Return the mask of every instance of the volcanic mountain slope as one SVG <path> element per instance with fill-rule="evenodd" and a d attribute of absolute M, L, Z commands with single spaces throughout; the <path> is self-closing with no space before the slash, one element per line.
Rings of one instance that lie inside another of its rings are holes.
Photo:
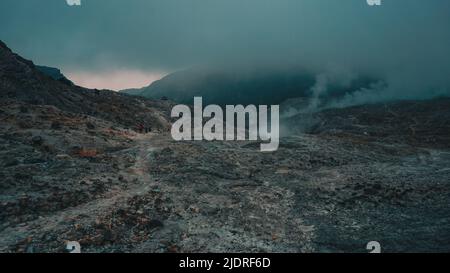
<path fill-rule="evenodd" d="M 56 80 L 40 71 L 31 61 L 24 59 L 18 55 L 13 53 L 5 44 L 0 41 L 0 94 L 2 101 L 10 99 L 19 101 L 35 105 L 51 105 L 56 107 L 61 110 L 79 114 L 89 115 L 101 118 L 128 127 L 136 126 L 137 123 L 145 121 L 155 128 L 166 129 L 168 112 L 170 110 L 169 103 L 165 101 L 146 100 L 141 98 L 130 97 L 116 92 L 105 90 L 91 90 L 69 84 L 67 82 Z"/>
<path fill-rule="evenodd" d="M 340 109 L 332 109 L 307 116 L 295 116 L 280 125 L 292 129 L 290 135 L 282 138 L 279 151 L 262 154 L 259 142 L 175 142 L 168 133 L 170 101 L 159 102 L 66 85 L 36 71 L 33 65 L 3 47 L 1 52 L 0 81 L 2 98 L 0 102 L 0 252 L 65 252 L 66 241 L 79 241 L 83 252 L 365 252 L 368 241 L 380 241 L 383 252 L 448 252 L 450 248 L 450 152 L 448 145 L 448 117 L 450 112 L 449 99 L 369 105 Z M 154 130 L 148 134 L 141 134 L 125 128 L 145 117 Z"/>
<path fill-rule="evenodd" d="M 134 128 L 140 123 L 155 132 L 168 130 L 170 125 L 168 114 L 170 110 L 170 102 L 135 98 L 105 90 L 90 90 L 47 76 L 31 62 L 15 54 L 0 42 L 0 197 L 0 230 L 10 225 L 15 226 L 55 212 L 95 200 L 113 189 L 131 187 L 135 178 L 132 179 L 120 171 L 135 163 L 136 145 Z"/>
<path fill-rule="evenodd" d="M 450 98 L 443 97 L 430 100 L 420 101 L 401 101 L 376 104 L 355 106 L 341 109 L 328 109 L 323 111 L 310 113 L 303 113 L 287 118 L 283 122 L 284 128 L 290 128 L 284 134 L 302 133 L 306 133 L 318 135 L 349 136 L 358 136 L 361 140 L 370 141 L 376 141 L 393 144 L 398 143 L 407 143 L 419 147 L 433 147 L 450 148 Z"/>
<path fill-rule="evenodd" d="M 260 105 L 279 104 L 288 99 L 300 97 L 310 97 L 314 91 L 312 89 L 318 81 L 314 73 L 298 67 L 278 68 L 273 68 L 269 70 L 226 65 L 215 67 L 195 67 L 170 74 L 160 80 L 153 82 L 150 86 L 140 89 L 123 90 L 124 93 L 152 98 L 166 97 L 171 100 L 181 103 L 192 104 L 194 96 L 201 96 L 205 104 L 232 105 L 241 104 L 245 105 L 252 104 Z M 366 76 L 359 76 L 345 83 L 329 83 L 327 92 L 323 92 L 324 101 L 363 88 L 367 88 L 380 81 Z"/>
<path fill-rule="evenodd" d="M 70 85 L 73 85 L 73 82 L 66 78 L 66 76 L 57 68 L 50 67 L 46 66 L 36 66 L 36 67 L 38 70 L 54 79 Z"/>

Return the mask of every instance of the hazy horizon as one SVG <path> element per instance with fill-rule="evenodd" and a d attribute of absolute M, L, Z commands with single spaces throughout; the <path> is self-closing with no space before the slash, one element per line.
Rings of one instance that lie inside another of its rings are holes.
<path fill-rule="evenodd" d="M 387 98 L 396 97 L 427 97 L 430 93 L 449 94 L 450 55 L 446 54 L 450 45 L 450 35 L 448 31 L 450 2 L 446 0 L 434 0 L 430 1 L 410 0 L 382 1 L 381 7 L 371 7 L 363 0 L 330 1 L 326 0 L 249 0 L 245 1 L 195 0 L 183 1 L 163 0 L 139 0 L 121 1 L 83 0 L 81 6 L 68 6 L 65 0 L 5 0 L 0 2 L 0 37 L 15 51 L 38 64 L 56 67 L 78 84 L 94 88 L 120 89 L 142 87 L 169 73 L 197 65 L 227 63 L 236 71 L 242 66 L 254 66 L 258 69 L 269 70 L 273 67 L 294 63 L 334 77 L 336 73 L 345 76 L 364 73 L 380 76 L 388 82 L 390 88 L 380 96 Z"/>

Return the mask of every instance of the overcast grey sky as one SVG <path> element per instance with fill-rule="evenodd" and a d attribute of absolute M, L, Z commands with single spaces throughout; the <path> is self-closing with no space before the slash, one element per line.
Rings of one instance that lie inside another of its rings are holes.
<path fill-rule="evenodd" d="M 68 74 L 94 83 L 99 87 L 107 86 L 105 79 L 127 75 L 128 80 L 122 80 L 124 85 L 136 86 L 170 72 L 199 64 L 228 61 L 235 64 L 264 63 L 272 65 L 281 65 L 288 62 L 314 67 L 322 67 L 331 64 L 358 71 L 373 71 L 404 82 L 411 77 L 414 86 L 428 86 L 433 83 L 433 89 L 448 86 L 450 71 L 450 0 L 383 0 L 382 7 L 369 7 L 365 0 L 82 0 L 82 5 L 78 7 L 67 5 L 65 0 L 0 0 L 0 36 L 13 50 L 38 63 L 58 67 Z M 421 82 L 416 79 L 418 75 L 424 78 Z"/>

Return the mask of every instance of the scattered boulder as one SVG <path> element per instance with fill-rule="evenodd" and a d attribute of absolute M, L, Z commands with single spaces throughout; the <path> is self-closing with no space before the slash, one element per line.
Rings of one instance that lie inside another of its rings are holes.
<path fill-rule="evenodd" d="M 61 123 L 57 121 L 53 121 L 51 125 L 51 129 L 58 130 L 62 129 L 62 125 Z"/>
<path fill-rule="evenodd" d="M 42 137 L 40 136 L 36 136 L 32 137 L 31 141 L 32 145 L 36 146 L 40 146 L 43 145 L 44 141 Z"/>
<path fill-rule="evenodd" d="M 86 122 L 86 127 L 90 130 L 94 130 L 96 128 L 94 124 L 91 122 Z"/>

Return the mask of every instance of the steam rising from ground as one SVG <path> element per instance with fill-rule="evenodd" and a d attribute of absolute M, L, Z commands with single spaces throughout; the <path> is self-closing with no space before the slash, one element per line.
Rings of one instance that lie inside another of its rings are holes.
<path fill-rule="evenodd" d="M 304 114 L 311 113 L 330 108 L 341 108 L 363 104 L 368 104 L 399 100 L 419 100 L 430 99 L 438 97 L 450 97 L 450 80 L 446 79 L 444 71 L 435 71 L 435 75 L 428 72 L 435 70 L 435 67 L 431 67 L 429 71 L 411 71 L 402 73 L 395 71 L 386 75 L 378 81 L 359 89 L 353 89 L 350 85 L 351 81 L 357 77 L 357 74 L 345 69 L 338 69 L 334 67 L 316 75 L 315 83 L 309 91 L 311 97 L 307 98 L 301 98 L 285 101 L 282 116 L 285 118 L 291 117 L 297 114 Z M 342 87 L 347 90 L 344 95 L 336 98 L 332 98 L 333 90 L 337 86 Z"/>
<path fill-rule="evenodd" d="M 61 1 L 1 0 L 0 5 L 0 38 L 22 55 L 39 63 L 60 68 L 64 71 L 88 71 L 92 75 L 104 73 L 114 67 L 128 67 L 141 71 L 175 71 L 196 65 L 230 62 L 237 73 L 242 65 L 266 63 L 265 69 L 281 66 L 289 62 L 317 71 L 317 84 L 310 90 L 313 99 L 307 109 L 311 111 L 324 106 L 321 97 L 328 92 L 333 92 L 330 87 L 336 81 L 344 82 L 353 75 L 369 75 L 384 80 L 383 84 L 360 90 L 349 90 L 348 95 L 333 102 L 325 102 L 330 106 L 343 106 L 396 99 L 424 99 L 439 95 L 448 95 L 450 83 L 450 30 L 450 0 L 385 0 L 380 7 L 371 7 L 363 0 L 334 1 L 322 0 L 188 0 L 143 1 L 139 0 L 84 1 L 82 6 L 74 8 Z M 139 80 L 134 86 L 143 85 Z"/>

